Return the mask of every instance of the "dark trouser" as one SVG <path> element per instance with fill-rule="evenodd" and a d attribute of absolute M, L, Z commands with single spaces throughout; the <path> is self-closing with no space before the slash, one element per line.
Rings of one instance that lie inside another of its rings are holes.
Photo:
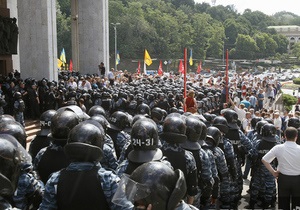
<path fill-rule="evenodd" d="M 110 85 L 113 86 L 114 84 L 114 79 L 109 79 Z"/>
<path fill-rule="evenodd" d="M 282 174 L 280 174 L 277 181 L 278 183 L 278 208 L 283 210 L 296 209 L 296 207 L 300 208 L 300 176 L 290 176 Z M 290 202 L 292 199 L 292 208 L 290 208 Z"/>

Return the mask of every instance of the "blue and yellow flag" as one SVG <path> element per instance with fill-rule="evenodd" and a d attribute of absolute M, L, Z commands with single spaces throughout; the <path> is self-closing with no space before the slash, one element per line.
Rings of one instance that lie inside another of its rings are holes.
<path fill-rule="evenodd" d="M 61 60 L 63 67 L 66 62 L 66 57 L 64 48 L 63 48 L 60 55 L 60 60 Z"/>
<path fill-rule="evenodd" d="M 119 51 L 117 51 L 116 56 L 116 65 L 120 64 L 120 58 Z"/>
<path fill-rule="evenodd" d="M 192 48 L 190 51 L 190 54 L 189 63 L 191 67 L 193 64 L 192 52 Z"/>

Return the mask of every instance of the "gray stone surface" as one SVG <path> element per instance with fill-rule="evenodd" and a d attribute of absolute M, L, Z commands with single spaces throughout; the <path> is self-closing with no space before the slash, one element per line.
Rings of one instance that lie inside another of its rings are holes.
<path fill-rule="evenodd" d="M 17 0 L 11 0 L 7 1 L 7 6 L 10 10 L 10 16 L 11 18 L 15 17 L 17 20 L 17 25 L 19 25 L 18 22 L 18 17 L 17 4 Z M 18 43 L 18 54 L 16 55 L 12 55 L 13 65 L 13 69 L 17 69 L 18 71 L 20 70 L 20 66 L 19 51 L 19 41 Z"/>
<path fill-rule="evenodd" d="M 107 72 L 109 68 L 109 55 L 108 22 L 108 0 L 89 0 L 88 3 L 85 1 L 76 0 L 72 0 L 72 39 L 73 49 L 72 56 L 74 60 L 74 70 L 78 70 L 82 73 L 92 73 L 99 72 L 98 65 L 103 61 L 106 67 Z"/>
<path fill-rule="evenodd" d="M 23 78 L 32 77 L 37 79 L 41 79 L 45 77 L 51 80 L 57 80 L 57 48 L 56 15 L 56 0 L 29 0 L 23 1 L 18 1 L 18 14 L 19 36 L 20 70 Z"/>

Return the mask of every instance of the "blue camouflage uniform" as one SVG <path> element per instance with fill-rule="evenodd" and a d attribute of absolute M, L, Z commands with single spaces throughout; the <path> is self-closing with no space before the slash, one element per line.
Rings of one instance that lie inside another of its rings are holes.
<path fill-rule="evenodd" d="M 217 168 L 220 181 L 220 194 L 219 199 L 222 203 L 221 209 L 222 208 L 227 208 L 229 207 L 230 195 L 230 186 L 228 169 L 224 153 L 219 147 L 218 147 L 211 148 L 211 149 L 215 158 L 215 160 Z"/>
<path fill-rule="evenodd" d="M 238 186 L 236 181 L 237 175 L 237 160 L 236 155 L 234 151 L 233 145 L 231 144 L 230 140 L 223 136 L 223 137 L 220 143 L 219 142 L 219 147 L 221 148 L 224 153 L 228 169 L 229 174 L 230 186 L 230 203 L 232 208 L 236 207 L 235 206 L 236 200 L 239 199 L 239 191 Z M 219 192 L 222 194 L 227 192 L 227 190 L 224 191 L 226 192 Z"/>
<path fill-rule="evenodd" d="M 102 167 L 108 170 L 116 170 L 117 166 L 118 168 L 118 163 L 115 151 L 113 147 L 109 144 L 105 143 L 103 146 L 103 157 L 100 162 Z"/>
<path fill-rule="evenodd" d="M 117 139 L 114 141 L 115 145 L 114 143 L 116 151 L 118 151 L 120 151 L 121 152 L 123 148 L 126 144 L 128 142 L 130 142 L 130 135 L 127 133 L 123 131 L 120 131 L 117 135 Z M 121 154 L 118 154 L 118 152 L 117 153 L 117 156 Z"/>
<path fill-rule="evenodd" d="M 161 149 L 161 151 L 162 149 L 164 156 L 167 151 L 173 152 L 184 153 L 185 161 L 185 165 L 186 169 L 181 169 L 185 175 L 186 180 L 187 184 L 187 194 L 190 196 L 195 196 L 198 192 L 197 185 L 198 187 L 197 171 L 196 162 L 191 152 L 185 150 L 178 145 L 180 144 L 174 143 L 169 143 L 165 141 Z M 179 168 L 174 167 L 174 163 L 166 154 L 166 156 L 171 164 L 175 170 Z"/>
<path fill-rule="evenodd" d="M 212 177 L 214 181 L 213 182 L 213 188 L 211 194 L 211 195 L 206 195 L 202 193 L 201 198 L 201 205 L 202 205 L 205 207 L 203 208 L 208 207 L 208 199 L 212 196 L 212 198 L 213 198 L 217 199 L 219 195 L 220 191 L 220 186 L 218 172 L 214 155 L 210 149 L 209 150 L 206 144 L 202 145 L 203 150 L 205 151 L 208 156 L 209 162 L 211 167 Z M 206 204 L 207 206 L 205 206 Z"/>
<path fill-rule="evenodd" d="M 33 204 L 29 202 L 30 198 L 35 194 L 36 197 L 41 199 L 43 195 L 44 189 L 44 185 L 42 181 L 37 179 L 35 175 L 32 170 L 33 166 L 29 163 L 28 163 L 21 165 L 21 173 L 19 177 L 17 188 L 13 196 L 13 199 L 15 207 L 22 209 L 27 209 L 31 205 L 35 205 L 35 207 L 38 207 L 39 203 L 35 203 Z"/>
<path fill-rule="evenodd" d="M 66 169 L 66 170 L 75 171 L 81 171 L 90 170 L 94 167 L 95 167 L 99 168 L 98 172 L 99 178 L 101 182 L 104 195 L 109 205 L 112 210 L 117 209 L 124 209 L 123 207 L 117 206 L 111 202 L 113 196 L 117 189 L 120 178 L 110 171 L 108 171 L 101 167 L 102 166 L 98 163 L 82 162 L 72 162 Z M 57 201 L 57 187 L 60 176 L 61 171 L 59 171 L 52 174 L 45 187 L 45 193 L 43 199 L 43 200 L 40 206 L 40 210 L 47 209 L 56 209 L 58 208 Z"/>
<path fill-rule="evenodd" d="M 198 208 L 194 207 L 196 206 L 190 205 L 188 204 L 183 201 L 182 200 L 178 206 L 175 206 L 177 207 L 173 210 L 198 210 Z"/>
<path fill-rule="evenodd" d="M 13 208 L 11 204 L 5 199 L 1 196 L 0 197 L 0 209 L 3 210 L 18 210 L 18 208 Z"/>
<path fill-rule="evenodd" d="M 198 172 L 198 178 L 199 192 L 195 198 L 193 205 L 197 207 L 197 208 L 201 208 L 201 206 L 205 206 L 207 205 L 212 192 L 212 187 L 214 184 L 214 180 L 212 174 L 212 170 L 209 156 L 204 149 L 201 148 L 198 152 L 200 160 L 201 160 L 201 165 L 199 169 L 197 166 Z"/>
<path fill-rule="evenodd" d="M 236 165 L 237 171 L 237 179 L 236 179 L 239 191 L 238 190 L 239 197 L 238 197 L 236 202 L 241 198 L 241 194 L 243 189 L 243 178 L 242 171 L 241 167 L 244 165 L 245 161 L 245 155 L 247 154 L 252 155 L 253 151 L 253 147 L 252 143 L 249 138 L 247 138 L 243 132 L 239 129 L 238 132 L 240 140 L 234 140 L 230 139 L 231 142 L 233 146 L 237 149 L 239 154 L 236 154 L 237 158 L 237 167 Z"/>
<path fill-rule="evenodd" d="M 252 205 L 258 202 L 258 199 L 260 199 L 262 203 L 262 207 L 266 207 L 266 208 L 275 203 L 276 197 L 275 195 L 276 189 L 275 177 L 271 174 L 261 161 L 262 157 L 275 146 L 278 142 L 265 142 L 267 141 L 257 139 L 254 146 L 253 154 L 252 158 L 253 162 L 253 166 L 252 170 L 253 170 L 252 176 L 250 184 L 250 199 L 249 204 Z M 276 161 L 272 161 L 271 164 L 273 168 L 276 168 Z"/>
<path fill-rule="evenodd" d="M 127 141 L 125 145 L 123 147 L 121 151 L 120 156 L 118 160 L 118 164 L 121 164 L 126 158 L 127 160 L 127 156 L 130 150 L 131 152 L 132 148 L 130 148 L 131 142 L 132 141 Z"/>

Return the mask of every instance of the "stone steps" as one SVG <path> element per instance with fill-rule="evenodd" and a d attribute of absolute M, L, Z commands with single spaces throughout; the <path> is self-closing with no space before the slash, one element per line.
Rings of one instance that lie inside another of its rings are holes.
<path fill-rule="evenodd" d="M 39 130 L 40 132 L 40 121 L 38 120 L 26 120 L 25 123 L 25 129 L 27 136 L 27 140 L 26 138 L 27 143 L 30 143 L 34 137 L 37 133 Z"/>

